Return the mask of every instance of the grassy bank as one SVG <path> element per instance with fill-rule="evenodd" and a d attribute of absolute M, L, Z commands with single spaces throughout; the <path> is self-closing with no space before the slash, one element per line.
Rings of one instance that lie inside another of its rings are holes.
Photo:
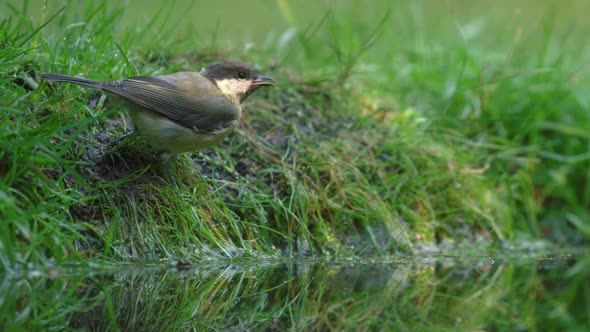
<path fill-rule="evenodd" d="M 533 247 L 531 243 L 586 244 L 589 238 L 590 174 L 590 127 L 588 67 L 589 53 L 585 40 L 584 3 L 563 8 L 549 3 L 527 10 L 532 2 L 508 3 L 493 10 L 458 1 L 444 4 L 425 2 L 389 7 L 384 3 L 338 5 L 278 1 L 231 9 L 226 16 L 210 5 L 156 7 L 67 3 L 63 9 L 41 2 L 5 7 L 0 36 L 0 152 L 0 259 L 5 270 L 19 263 L 48 264 L 67 262 L 148 261 L 188 257 L 194 260 L 234 257 L 307 256 L 372 256 L 417 250 L 476 244 L 482 247 Z M 239 59 L 278 79 L 280 86 L 257 94 L 247 102 L 239 130 L 215 148 L 176 157 L 171 163 L 179 189 L 161 180 L 164 172 L 153 147 L 137 136 L 115 145 L 117 138 L 130 130 L 123 112 L 98 93 L 73 86 L 45 84 L 38 75 L 43 72 L 56 72 L 102 80 L 194 70 L 220 59 Z"/>

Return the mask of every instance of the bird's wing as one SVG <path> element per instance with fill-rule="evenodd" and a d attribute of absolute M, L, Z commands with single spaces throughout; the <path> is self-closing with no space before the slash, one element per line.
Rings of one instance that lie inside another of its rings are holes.
<path fill-rule="evenodd" d="M 138 105 L 155 112 L 185 127 L 204 132 L 212 132 L 224 128 L 231 122 L 237 120 L 239 115 L 238 106 L 229 101 L 213 83 L 198 73 L 185 72 L 164 76 L 155 76 L 137 77 L 104 83 L 103 90 L 122 97 Z"/>

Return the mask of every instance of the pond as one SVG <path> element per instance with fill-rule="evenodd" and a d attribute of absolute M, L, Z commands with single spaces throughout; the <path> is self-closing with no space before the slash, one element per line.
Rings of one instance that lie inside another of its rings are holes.
<path fill-rule="evenodd" d="M 167 331 L 202 330 L 300 330 L 485 331 L 586 330 L 590 325 L 590 259 L 586 252 L 570 252 L 550 255 L 532 255 L 523 253 L 485 257 L 421 256 L 403 256 L 380 260 L 241 260 L 229 262 L 193 262 L 191 268 L 179 269 L 168 264 L 144 266 L 129 265 L 101 268 L 57 268 L 44 271 L 30 270 L 22 273 L 1 275 L 0 301 L 2 308 L 1 331 L 58 329 Z"/>

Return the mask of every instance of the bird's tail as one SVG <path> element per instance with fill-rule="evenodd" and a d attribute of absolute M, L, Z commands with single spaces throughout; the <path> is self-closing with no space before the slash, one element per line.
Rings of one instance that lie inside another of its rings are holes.
<path fill-rule="evenodd" d="M 60 74 L 46 73 L 40 75 L 41 77 L 48 81 L 59 82 L 63 82 L 72 83 L 78 85 L 95 89 L 102 90 L 103 84 L 102 82 L 92 80 L 78 77 L 74 77 Z"/>

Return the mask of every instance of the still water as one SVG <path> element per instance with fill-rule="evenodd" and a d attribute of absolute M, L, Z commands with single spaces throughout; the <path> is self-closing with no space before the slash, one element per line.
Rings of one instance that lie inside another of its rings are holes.
<path fill-rule="evenodd" d="M 160 331 L 213 330 L 338 330 L 433 331 L 590 331 L 590 256 L 583 252 L 537 256 L 518 255 L 485 257 L 411 256 L 378 261 L 365 260 L 349 261 L 245 261 L 218 263 L 193 263 L 192 268 L 181 270 L 167 265 L 142 267 L 134 266 L 95 269 L 65 268 L 0 275 L 0 331 L 42 330 L 89 330 Z"/>

